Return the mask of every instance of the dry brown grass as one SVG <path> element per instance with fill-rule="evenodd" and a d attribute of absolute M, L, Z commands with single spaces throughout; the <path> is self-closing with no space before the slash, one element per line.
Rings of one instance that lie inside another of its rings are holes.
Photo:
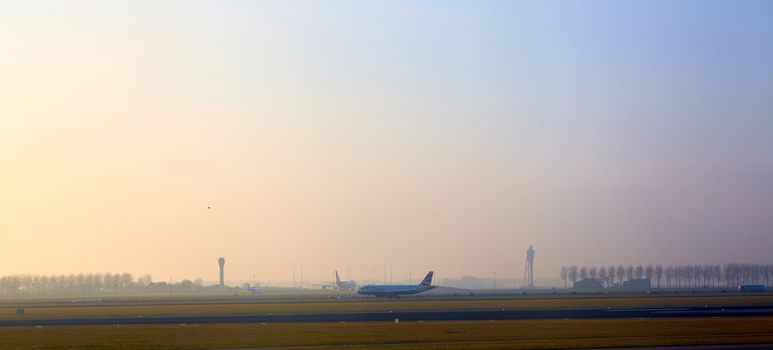
<path fill-rule="evenodd" d="M 299 324 L 204 325 L 100 327 L 0 328 L 0 349 L 183 349 L 312 346 L 337 346 L 379 348 L 392 348 L 396 347 L 430 349 L 504 349 L 574 347 L 669 345 L 686 344 L 767 343 L 773 343 L 773 318 L 697 318 L 693 319 L 561 320 L 500 321 L 494 322 L 436 322 L 331 324 L 327 323 Z"/>

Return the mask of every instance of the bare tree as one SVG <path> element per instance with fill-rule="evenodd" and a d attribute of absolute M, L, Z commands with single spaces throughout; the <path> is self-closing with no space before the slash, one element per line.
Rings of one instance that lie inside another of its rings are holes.
<path fill-rule="evenodd" d="M 599 276 L 600 281 L 606 286 L 608 286 L 607 283 L 607 271 L 604 267 L 600 267 L 598 270 Z"/>
<path fill-rule="evenodd" d="M 701 286 L 701 284 L 703 281 L 703 267 L 700 265 L 694 265 L 692 268 L 693 272 L 693 276 L 695 283 L 694 285 L 696 288 Z"/>
<path fill-rule="evenodd" d="M 667 266 L 665 270 L 665 275 L 668 289 L 669 288 L 671 288 L 671 282 L 673 278 L 674 280 L 675 275 L 675 271 L 674 267 L 670 266 Z"/>
<path fill-rule="evenodd" d="M 679 281 L 680 283 L 681 266 L 673 266 L 672 269 L 673 287 L 678 289 L 680 285 Z"/>
<path fill-rule="evenodd" d="M 139 286 L 143 286 L 144 287 L 149 286 L 152 282 L 152 276 L 148 274 L 147 274 L 138 278 L 137 283 Z"/>
<path fill-rule="evenodd" d="M 649 280 L 652 281 L 652 280 L 654 273 L 654 269 L 652 265 L 647 265 L 644 269 L 644 277 Z"/>
<path fill-rule="evenodd" d="M 708 265 L 704 265 L 704 275 L 706 279 L 706 283 L 705 284 L 710 287 L 714 287 L 715 283 L 714 278 L 715 280 L 714 271 L 714 265 L 706 264 Z"/>
<path fill-rule="evenodd" d="M 634 268 L 632 265 L 628 265 L 625 269 L 625 274 L 626 280 L 630 280 L 633 279 L 634 273 Z"/>
<path fill-rule="evenodd" d="M 621 265 L 620 264 L 617 268 L 616 272 L 616 276 L 618 280 L 618 284 L 621 285 L 622 285 L 623 280 L 625 277 L 625 268 Z"/>
<path fill-rule="evenodd" d="M 129 273 L 123 273 L 120 275 L 119 284 L 119 288 L 124 291 L 129 289 L 133 283 L 133 276 Z"/>
<path fill-rule="evenodd" d="M 560 276 L 561 278 L 564 282 L 564 287 L 566 290 L 567 286 L 568 270 L 569 269 L 565 266 L 563 266 L 561 267 Z"/>
<path fill-rule="evenodd" d="M 684 277 L 687 282 L 687 286 L 688 288 L 692 287 L 692 283 L 694 275 L 694 270 L 692 265 L 686 265 L 684 269 Z"/>
<path fill-rule="evenodd" d="M 737 286 L 739 281 L 739 269 L 738 264 L 726 264 L 725 267 L 725 280 L 728 287 Z"/>

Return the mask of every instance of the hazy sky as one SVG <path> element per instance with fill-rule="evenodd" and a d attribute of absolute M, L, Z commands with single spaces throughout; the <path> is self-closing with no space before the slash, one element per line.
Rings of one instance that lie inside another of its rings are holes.
<path fill-rule="evenodd" d="M 537 251 L 536 278 L 557 277 L 561 264 L 605 264 L 769 262 L 773 245 L 773 1 L 545 1 L 523 2 L 448 1 L 248 2 L 231 1 L 65 2 L 0 1 L 0 274 L 103 272 L 150 273 L 158 280 L 201 277 L 216 280 L 218 256 L 226 257 L 227 279 L 290 280 L 293 264 L 304 265 L 304 279 L 324 279 L 350 265 L 355 279 L 381 278 L 384 263 L 393 263 L 395 281 L 436 267 L 439 278 L 465 275 L 523 277 L 525 251 L 531 243 Z"/>

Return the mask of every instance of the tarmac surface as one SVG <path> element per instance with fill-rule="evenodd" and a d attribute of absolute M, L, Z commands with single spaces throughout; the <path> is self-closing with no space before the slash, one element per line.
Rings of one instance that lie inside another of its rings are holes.
<path fill-rule="evenodd" d="M 291 323 L 330 322 L 334 323 L 349 322 L 393 322 L 397 319 L 401 321 L 466 321 L 511 320 L 562 319 L 609 319 L 632 318 L 673 318 L 696 317 L 773 317 L 773 305 L 759 306 L 691 307 L 625 308 L 544 309 L 480 310 L 430 311 L 370 312 L 315 313 L 228 315 L 200 315 L 97 317 L 39 319 L 35 318 L 23 318 L 0 320 L 0 327 L 78 326 L 121 325 L 201 324 Z"/>

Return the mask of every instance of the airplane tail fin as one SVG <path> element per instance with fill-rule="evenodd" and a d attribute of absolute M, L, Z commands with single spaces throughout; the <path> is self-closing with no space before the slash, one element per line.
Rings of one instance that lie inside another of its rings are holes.
<path fill-rule="evenodd" d="M 429 272 L 425 277 L 420 284 L 422 286 L 431 286 L 433 275 L 433 271 L 429 271 Z"/>
<path fill-rule="evenodd" d="M 336 279 L 336 283 L 340 283 L 340 280 L 339 275 L 337 269 L 335 272 Z"/>

